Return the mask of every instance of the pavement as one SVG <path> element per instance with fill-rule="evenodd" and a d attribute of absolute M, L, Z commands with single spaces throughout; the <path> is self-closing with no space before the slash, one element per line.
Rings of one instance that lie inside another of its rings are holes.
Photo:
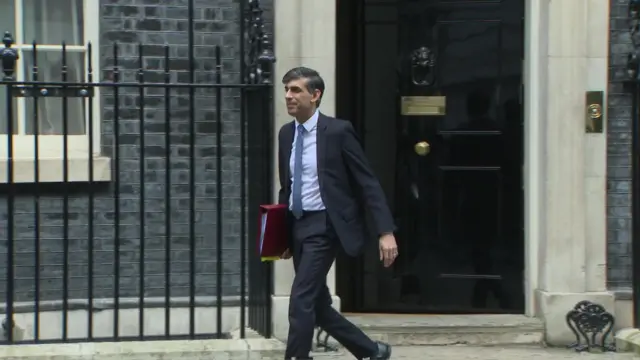
<path fill-rule="evenodd" d="M 482 347 L 457 345 L 455 346 L 395 346 L 392 353 L 391 360 L 427 360 L 431 359 L 438 360 L 468 360 L 521 360 L 534 359 L 557 360 L 571 359 L 592 360 L 638 360 L 640 357 L 636 357 L 631 353 L 615 353 L 611 352 L 603 353 L 594 350 L 592 353 L 578 353 L 571 349 L 515 346 L 516 347 Z M 319 353 L 314 355 L 314 359 L 319 360 L 352 360 L 355 358 L 347 353 L 342 352 L 339 354 Z"/>

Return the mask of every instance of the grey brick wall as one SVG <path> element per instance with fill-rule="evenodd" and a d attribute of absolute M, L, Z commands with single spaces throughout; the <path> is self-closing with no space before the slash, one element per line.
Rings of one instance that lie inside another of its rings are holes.
<path fill-rule="evenodd" d="M 608 200 L 608 278 L 609 288 L 618 289 L 631 287 L 631 194 L 631 94 L 623 88 L 622 82 L 626 77 L 626 58 L 630 48 L 630 40 L 628 32 L 627 13 L 628 0 L 611 0 L 610 31 L 610 54 L 608 124 Z"/>
<path fill-rule="evenodd" d="M 164 107 L 162 91 L 148 90 L 146 95 L 145 148 L 140 147 L 138 104 L 140 100 L 136 89 L 121 89 L 118 140 L 119 157 L 112 160 L 119 161 L 118 186 L 115 182 L 91 189 L 95 192 L 94 227 L 94 292 L 96 298 L 111 298 L 114 293 L 114 243 L 120 243 L 120 297 L 134 297 L 139 295 L 140 219 L 140 187 L 146 191 L 145 282 L 144 295 L 163 296 L 165 263 L 165 163 Z M 196 215 L 195 222 L 197 295 L 214 295 L 216 291 L 216 226 L 223 226 L 223 295 L 238 295 L 240 282 L 239 257 L 240 165 L 238 92 L 223 90 L 222 118 L 216 120 L 214 90 L 196 90 Z M 40 274 L 40 300 L 62 300 L 64 217 L 68 218 L 69 274 L 69 298 L 86 299 L 88 293 L 89 187 L 76 185 L 69 188 L 69 213 L 63 213 L 63 187 L 40 188 L 40 269 L 35 269 L 35 203 L 34 189 L 23 190 L 15 199 L 15 301 L 31 301 L 35 296 L 35 272 Z M 164 43 L 171 46 L 172 78 L 174 82 L 188 82 L 188 25 L 186 0 L 102 0 L 100 27 L 101 79 L 111 79 L 112 41 L 120 42 L 120 62 L 124 81 L 136 81 L 138 43 L 145 44 L 147 76 L 149 82 L 163 81 L 159 71 L 165 66 L 162 57 Z M 181 89 L 172 95 L 170 164 L 171 172 L 171 288 L 173 296 L 187 296 L 189 283 L 189 186 L 189 106 L 187 92 Z M 239 82 L 239 15 L 237 0 L 196 1 L 195 28 L 196 82 L 213 83 L 214 45 L 222 45 L 224 83 Z M 115 156 L 113 93 L 105 89 L 103 96 L 102 142 L 104 155 Z M 223 198 L 219 199 L 216 193 L 216 122 L 220 119 L 223 127 Z M 4 222 L 0 231 L 0 263 L 6 260 L 6 229 Z M 119 235 L 114 234 L 115 192 L 119 193 L 120 216 Z M 223 225 L 216 224 L 216 204 L 223 200 Z M 5 297 L 5 267 L 0 268 L 0 296 Z M 0 200 L 0 218 L 7 219 L 6 197 Z M 139 162 L 144 152 L 145 169 L 141 179 Z"/>

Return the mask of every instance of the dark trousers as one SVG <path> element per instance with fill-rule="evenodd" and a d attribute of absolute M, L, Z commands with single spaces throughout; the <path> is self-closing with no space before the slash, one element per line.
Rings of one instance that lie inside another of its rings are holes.
<path fill-rule="evenodd" d="M 295 276 L 292 287 L 289 308 L 289 331 L 285 358 L 307 359 L 311 350 L 315 325 L 319 326 L 340 343 L 357 358 L 365 358 L 375 355 L 377 351 L 377 345 L 359 329 L 345 318 L 331 306 L 332 302 L 329 290 L 326 284 L 327 274 L 335 258 L 340 243 L 325 210 L 317 212 L 306 212 L 302 218 L 294 221 L 292 234 L 294 242 L 293 256 Z"/>

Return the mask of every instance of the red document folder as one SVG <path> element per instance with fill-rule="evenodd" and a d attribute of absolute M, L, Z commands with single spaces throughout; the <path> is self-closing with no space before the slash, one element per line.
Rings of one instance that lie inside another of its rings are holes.
<path fill-rule="evenodd" d="M 288 247 L 287 229 L 286 227 L 287 205 L 281 204 L 273 205 L 261 205 L 260 207 L 258 240 L 257 238 L 259 255 L 263 261 L 271 261 L 278 260 Z"/>

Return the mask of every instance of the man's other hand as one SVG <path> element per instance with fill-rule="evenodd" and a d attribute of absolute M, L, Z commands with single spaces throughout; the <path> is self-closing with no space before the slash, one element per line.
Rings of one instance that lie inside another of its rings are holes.
<path fill-rule="evenodd" d="M 380 259 L 383 263 L 385 267 L 390 267 L 398 256 L 398 250 L 395 238 L 393 234 L 385 234 L 380 237 L 379 241 L 379 245 Z"/>

